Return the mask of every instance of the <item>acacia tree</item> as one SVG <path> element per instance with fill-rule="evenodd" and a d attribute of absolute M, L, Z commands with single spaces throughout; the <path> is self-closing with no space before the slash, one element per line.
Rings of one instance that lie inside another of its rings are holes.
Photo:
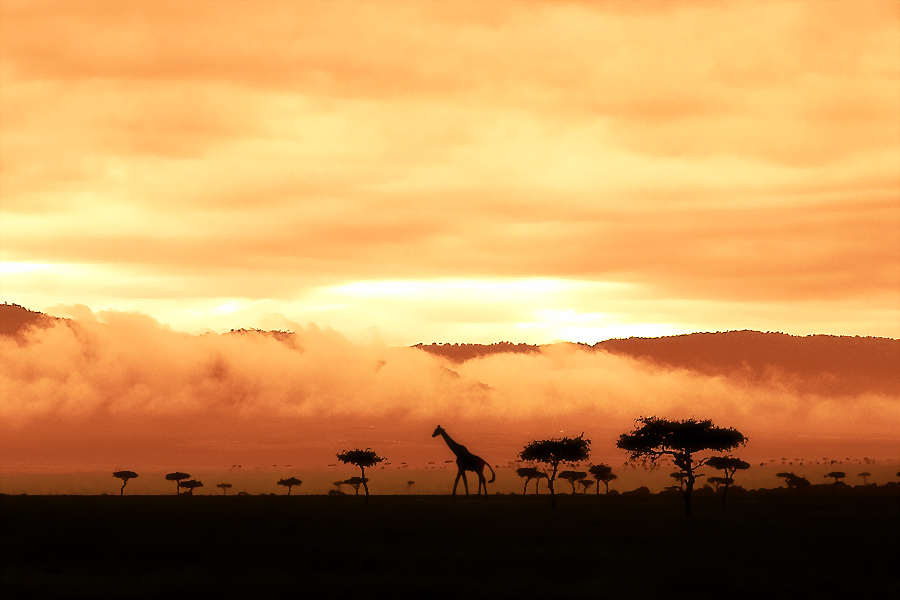
<path fill-rule="evenodd" d="M 707 479 L 717 484 L 717 491 L 720 483 L 723 487 L 722 502 L 722 506 L 725 506 L 725 500 L 729 486 L 734 482 L 733 476 L 737 470 L 745 470 L 750 468 L 749 463 L 737 458 L 729 456 L 715 456 L 708 459 L 706 464 L 715 469 L 724 471 L 724 477 L 711 477 Z"/>
<path fill-rule="evenodd" d="M 846 473 L 841 471 L 833 471 L 826 474 L 825 476 L 826 478 L 830 477 L 835 479 L 834 484 L 842 483 L 840 480 L 846 477 Z"/>
<path fill-rule="evenodd" d="M 520 467 L 516 469 L 516 475 L 525 479 L 525 484 L 523 490 L 523 496 L 527 491 L 527 486 L 532 479 L 536 479 L 536 494 L 539 494 L 539 487 L 540 479 L 545 478 L 549 478 L 547 474 L 535 467 Z"/>
<path fill-rule="evenodd" d="M 559 473 L 558 478 L 567 480 L 571 484 L 572 488 L 572 493 L 575 494 L 576 493 L 575 484 L 580 481 L 586 478 L 587 473 L 582 471 L 577 471 L 567 470 Z"/>
<path fill-rule="evenodd" d="M 863 472 L 858 474 L 858 476 L 863 478 L 863 485 L 866 486 L 868 485 L 867 480 L 867 478 L 871 476 L 871 473 L 867 472 Z"/>
<path fill-rule="evenodd" d="M 379 456 L 369 448 L 365 450 L 359 449 L 347 450 L 337 454 L 337 459 L 343 463 L 353 465 L 359 467 L 361 471 L 362 484 L 365 490 L 366 501 L 368 501 L 369 491 L 367 484 L 368 480 L 365 476 L 365 468 L 373 466 L 385 460 L 384 457 Z"/>
<path fill-rule="evenodd" d="M 200 487 L 203 487 L 203 482 L 191 479 L 180 484 L 180 487 L 188 489 L 186 493 L 192 496 L 193 494 L 193 490 Z"/>
<path fill-rule="evenodd" d="M 221 483 L 216 486 L 217 487 L 223 490 L 223 495 L 227 495 L 227 490 L 231 488 L 232 486 L 231 484 L 227 483 Z"/>
<path fill-rule="evenodd" d="M 132 471 L 118 471 L 113 473 L 113 477 L 120 479 L 123 481 L 122 485 L 120 489 L 120 496 L 124 494 L 125 487 L 130 479 L 137 478 L 138 474 Z"/>
<path fill-rule="evenodd" d="M 577 463 L 588 459 L 590 448 L 590 440 L 583 438 L 583 434 L 575 439 L 567 437 L 545 440 L 536 440 L 529 443 L 519 454 L 520 459 L 527 462 L 538 462 L 546 464 L 552 468 L 552 472 L 548 477 L 548 485 L 551 495 L 551 503 L 552 509 L 556 510 L 556 505 L 554 484 L 560 463 Z"/>
<path fill-rule="evenodd" d="M 715 427 L 710 419 L 699 421 L 692 418 L 679 421 L 661 419 L 654 416 L 637 418 L 635 429 L 630 433 L 620 435 L 617 447 L 628 452 L 630 461 L 648 459 L 654 466 L 660 457 L 668 456 L 684 475 L 684 484 L 681 491 L 684 501 L 686 517 L 692 517 L 692 507 L 691 498 L 696 477 L 696 469 L 705 464 L 709 458 L 696 458 L 695 454 L 706 451 L 725 452 L 747 443 L 745 436 L 734 428 L 723 428 Z"/>
<path fill-rule="evenodd" d="M 355 489 L 355 495 L 358 495 L 360 485 L 364 484 L 369 480 L 366 478 L 355 476 L 347 479 L 339 483 L 349 485 Z"/>
<path fill-rule="evenodd" d="M 176 495 L 180 494 L 181 485 L 181 481 L 189 479 L 190 477 L 189 473 L 179 472 L 173 472 L 165 475 L 165 479 L 171 481 L 176 481 Z"/>
<path fill-rule="evenodd" d="M 586 494 L 589 487 L 593 486 L 595 482 L 595 481 L 587 479 L 583 479 L 579 481 L 579 483 L 583 488 L 583 493 Z"/>
<path fill-rule="evenodd" d="M 609 483 L 617 478 L 617 475 L 612 473 L 612 467 L 605 464 L 600 464 L 598 465 L 594 465 L 589 467 L 588 471 L 594 479 L 598 481 L 596 492 L 599 495 L 599 482 L 604 483 L 606 492 L 604 493 L 609 494 Z"/>
<path fill-rule="evenodd" d="M 281 479 L 276 483 L 279 485 L 286 486 L 288 489 L 288 495 L 291 495 L 291 490 L 294 485 L 298 486 L 302 484 L 302 481 L 294 477 L 286 479 Z"/>

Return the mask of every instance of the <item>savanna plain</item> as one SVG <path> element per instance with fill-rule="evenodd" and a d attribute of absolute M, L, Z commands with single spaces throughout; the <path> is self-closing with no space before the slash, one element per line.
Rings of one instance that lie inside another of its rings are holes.
<path fill-rule="evenodd" d="M 494 494 L 488 497 L 417 495 L 332 496 L 327 495 L 197 496 L 62 496 L 2 495 L 2 589 L 13 597 L 161 597 L 172 593 L 205 597 L 250 597 L 274 593 L 325 596 L 415 597 L 768 598 L 844 598 L 872 592 L 883 598 L 900 596 L 898 534 L 900 530 L 900 485 L 890 483 L 878 486 L 815 485 L 804 489 L 730 490 L 725 507 L 712 489 L 696 491 L 694 518 L 686 519 L 678 492 L 656 494 L 628 492 L 614 495 L 558 494 L 558 510 L 551 510 L 549 495 Z"/>

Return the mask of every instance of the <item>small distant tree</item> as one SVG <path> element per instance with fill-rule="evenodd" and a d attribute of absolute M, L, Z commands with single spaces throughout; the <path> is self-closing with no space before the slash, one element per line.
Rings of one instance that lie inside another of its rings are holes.
<path fill-rule="evenodd" d="M 604 483 L 606 492 L 604 493 L 609 494 L 609 483 L 617 478 L 617 475 L 612 473 L 612 467 L 605 464 L 600 464 L 589 467 L 588 471 L 594 479 L 598 481 L 596 492 L 599 495 L 599 482 Z"/>
<path fill-rule="evenodd" d="M 866 486 L 868 485 L 867 480 L 871 475 L 871 473 L 867 472 L 863 472 L 858 474 L 859 477 L 863 478 L 863 485 Z"/>
<path fill-rule="evenodd" d="M 791 472 L 781 472 L 776 474 L 776 476 L 784 478 L 786 484 L 789 489 L 799 489 L 807 487 L 811 485 L 808 479 L 804 477 L 796 475 Z"/>
<path fill-rule="evenodd" d="M 176 495 L 180 494 L 181 485 L 181 481 L 189 479 L 191 477 L 188 473 L 180 472 L 173 472 L 165 475 L 165 479 L 171 481 L 176 481 Z"/>
<path fill-rule="evenodd" d="M 138 474 L 132 471 L 118 471 L 113 473 L 113 477 L 116 478 L 121 479 L 123 483 L 120 489 L 120 495 L 123 495 L 125 487 L 130 479 L 137 478 Z"/>
<path fill-rule="evenodd" d="M 358 495 L 360 485 L 365 485 L 369 479 L 361 477 L 355 476 L 341 482 L 345 484 L 349 485 L 355 489 L 355 495 Z"/>
<path fill-rule="evenodd" d="M 411 491 L 412 487 L 415 483 L 415 481 L 411 480 L 410 479 L 407 483 L 407 493 L 411 495 Z"/>
<path fill-rule="evenodd" d="M 188 490 L 187 494 L 192 496 L 195 488 L 203 487 L 203 482 L 191 479 L 180 484 L 180 487 Z"/>
<path fill-rule="evenodd" d="M 709 478 L 709 480 L 716 484 L 717 492 L 720 485 L 723 487 L 722 500 L 722 506 L 724 506 L 728 488 L 734 481 L 733 477 L 736 471 L 741 470 L 746 470 L 750 468 L 750 464 L 740 459 L 729 456 L 715 456 L 708 459 L 707 465 L 715 469 L 724 471 L 724 477 Z M 714 478 L 719 481 L 713 481 Z"/>
<path fill-rule="evenodd" d="M 595 482 L 595 481 L 587 479 L 583 479 L 579 481 L 579 483 L 583 488 L 583 493 L 586 494 L 589 487 L 593 486 Z"/>
<path fill-rule="evenodd" d="M 359 449 L 347 450 L 337 454 L 337 459 L 342 463 L 356 466 L 361 469 L 361 477 L 363 480 L 362 484 L 365 490 L 366 501 L 368 501 L 369 491 L 367 484 L 368 480 L 365 476 L 365 468 L 372 467 L 386 459 L 380 456 L 369 448 L 365 450 Z"/>
<path fill-rule="evenodd" d="M 298 486 L 302 484 L 302 481 L 294 477 L 286 479 L 280 479 L 276 484 L 284 486 L 288 488 L 288 495 L 291 495 L 291 490 L 293 486 Z"/>
<path fill-rule="evenodd" d="M 691 498 L 697 475 L 695 470 L 707 462 L 708 458 L 696 458 L 695 454 L 706 451 L 724 452 L 745 444 L 747 438 L 734 428 L 721 428 L 714 426 L 711 420 L 700 421 L 693 419 L 675 421 L 653 417 L 637 418 L 635 428 L 631 433 L 621 434 L 616 446 L 628 452 L 630 461 L 648 459 L 652 465 L 662 456 L 668 456 L 685 476 L 681 492 L 683 497 L 686 517 L 692 517 L 692 505 Z"/>
<path fill-rule="evenodd" d="M 231 488 L 232 486 L 231 484 L 227 483 L 221 483 L 216 486 L 217 487 L 223 490 L 223 495 L 227 495 L 227 490 Z"/>
<path fill-rule="evenodd" d="M 574 471 L 569 470 L 560 472 L 558 476 L 560 479 L 564 479 L 570 483 L 572 487 L 572 494 L 576 493 L 575 487 L 576 483 L 586 478 L 587 473 L 582 471 Z"/>
<path fill-rule="evenodd" d="M 840 480 L 846 477 L 846 473 L 841 471 L 831 471 L 824 476 L 827 478 L 834 478 L 834 484 L 843 483 Z"/>
<path fill-rule="evenodd" d="M 523 495 L 526 494 L 529 482 L 533 479 L 537 479 L 535 487 L 537 495 L 539 492 L 539 487 L 540 479 L 545 478 L 549 478 L 547 474 L 535 467 L 520 467 L 516 469 L 516 475 L 525 479 L 525 484 L 523 490 Z"/>
<path fill-rule="evenodd" d="M 561 463 L 577 463 L 588 459 L 590 450 L 590 440 L 583 438 L 583 434 L 576 438 L 565 437 L 553 439 L 531 441 L 519 454 L 520 459 L 526 462 L 539 462 L 549 465 L 552 471 L 548 478 L 548 485 L 551 495 L 551 503 L 552 509 L 556 510 L 556 505 L 554 483 L 556 479 L 558 468 Z"/>

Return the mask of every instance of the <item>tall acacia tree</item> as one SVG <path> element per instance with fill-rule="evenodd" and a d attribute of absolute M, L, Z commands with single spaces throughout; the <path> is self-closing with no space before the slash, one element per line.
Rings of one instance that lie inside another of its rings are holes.
<path fill-rule="evenodd" d="M 695 454 L 707 451 L 726 452 L 746 443 L 746 437 L 734 428 L 721 428 L 714 426 L 711 420 L 701 420 L 689 419 L 678 421 L 663 419 L 654 416 L 638 418 L 633 432 L 620 435 L 617 447 L 628 452 L 630 460 L 649 459 L 652 465 L 661 457 L 668 456 L 684 475 L 684 484 L 681 490 L 684 501 L 686 517 L 692 517 L 692 507 L 691 498 L 696 477 L 696 469 L 707 463 L 708 458 L 697 458 Z"/>
<path fill-rule="evenodd" d="M 123 495 L 125 487 L 130 479 L 137 478 L 138 474 L 132 471 L 118 471 L 113 473 L 113 477 L 120 479 L 123 481 L 122 485 L 120 489 L 120 495 Z"/>
<path fill-rule="evenodd" d="M 557 475 L 558 468 L 561 463 L 577 463 L 588 459 L 590 450 L 590 440 L 583 438 L 583 434 L 575 439 L 567 437 L 545 440 L 538 440 L 530 442 L 519 454 L 520 459 L 526 462 L 540 462 L 550 466 L 552 471 L 548 478 L 548 485 L 551 495 L 551 503 L 552 509 L 556 510 L 556 505 L 554 485 Z"/>
<path fill-rule="evenodd" d="M 710 477 L 709 480 L 718 485 L 723 485 L 722 506 L 724 506 L 728 488 L 734 481 L 733 477 L 736 471 L 741 470 L 746 470 L 750 468 L 750 464 L 738 458 L 727 456 L 715 456 L 707 459 L 707 465 L 715 469 L 724 471 L 724 477 Z"/>
<path fill-rule="evenodd" d="M 379 463 L 386 460 L 368 447 L 366 450 L 359 449 L 347 450 L 337 454 L 337 459 L 344 464 L 350 464 L 359 467 L 361 471 L 362 484 L 365 490 L 366 501 L 368 501 L 369 491 L 367 483 L 368 479 L 365 475 L 365 468 L 374 466 Z"/>

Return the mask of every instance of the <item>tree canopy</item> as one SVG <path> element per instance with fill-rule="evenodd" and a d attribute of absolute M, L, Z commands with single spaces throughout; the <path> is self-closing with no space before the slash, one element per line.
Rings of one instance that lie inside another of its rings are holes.
<path fill-rule="evenodd" d="M 180 472 L 173 472 L 165 475 L 165 479 L 169 481 L 176 481 L 176 495 L 180 493 L 181 481 L 189 479 L 191 477 L 188 473 Z"/>
<path fill-rule="evenodd" d="M 589 467 L 588 471 L 595 480 L 604 483 L 607 495 L 609 492 L 609 483 L 617 478 L 617 475 L 612 473 L 612 467 L 605 464 L 600 464 L 596 465 L 593 465 Z M 598 482 L 597 492 L 599 495 L 599 484 Z"/>
<path fill-rule="evenodd" d="M 200 481 L 191 479 L 180 484 L 180 488 L 181 487 L 188 489 L 188 494 L 193 495 L 193 490 L 200 487 L 203 487 L 203 483 Z"/>
<path fill-rule="evenodd" d="M 685 512 L 688 517 L 692 516 L 691 496 L 697 475 L 695 469 L 707 463 L 708 458 L 695 458 L 694 454 L 705 451 L 726 452 L 746 443 L 746 437 L 736 429 L 716 427 L 711 420 L 697 420 L 693 418 L 679 421 L 664 419 L 653 416 L 637 418 L 635 427 L 632 432 L 620 435 L 617 447 L 629 453 L 630 460 L 648 459 L 654 464 L 660 457 L 668 456 L 684 475 L 684 483 L 681 488 L 685 504 Z"/>
<path fill-rule="evenodd" d="M 298 486 L 302 484 L 302 481 L 294 477 L 285 479 L 281 479 L 276 483 L 279 485 L 288 487 L 288 495 L 292 494 L 291 493 L 292 486 Z"/>
<path fill-rule="evenodd" d="M 120 489 L 120 495 L 123 495 L 125 487 L 130 479 L 137 478 L 138 476 L 137 472 L 130 471 L 124 470 L 126 471 L 118 471 L 113 473 L 113 477 L 120 479 L 123 481 L 122 485 Z"/>
<path fill-rule="evenodd" d="M 366 501 L 368 501 L 369 491 L 367 483 L 369 479 L 365 477 L 365 468 L 374 466 L 379 463 L 385 460 L 385 459 L 369 448 L 364 450 L 360 449 L 346 450 L 336 455 L 338 460 L 343 463 L 358 466 L 361 471 L 362 484 L 365 490 Z"/>
<path fill-rule="evenodd" d="M 728 488 L 732 485 L 734 481 L 733 477 L 736 471 L 750 469 L 750 464 L 738 458 L 730 456 L 715 456 L 708 459 L 706 464 L 713 468 L 724 471 L 724 477 L 712 477 L 708 478 L 709 481 L 716 484 L 717 491 L 720 485 L 723 486 L 722 501 L 724 507 Z"/>
<path fill-rule="evenodd" d="M 551 494 L 551 505 L 554 510 L 556 506 L 554 484 L 560 463 L 576 463 L 588 459 L 590 450 L 590 440 L 584 438 L 583 434 L 574 439 L 568 437 L 531 441 L 519 454 L 520 459 L 527 462 L 538 462 L 550 465 L 553 471 L 548 478 L 548 484 Z"/>

